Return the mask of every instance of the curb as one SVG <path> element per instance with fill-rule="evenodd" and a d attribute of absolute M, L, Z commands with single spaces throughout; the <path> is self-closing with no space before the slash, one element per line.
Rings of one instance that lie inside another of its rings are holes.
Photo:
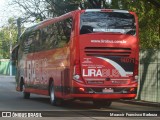
<path fill-rule="evenodd" d="M 14 78 L 16 76 L 6 76 L 0 75 L 0 78 Z"/>
<path fill-rule="evenodd" d="M 6 76 L 0 75 L 0 80 L 4 79 L 11 80 L 15 79 L 15 76 Z"/>
<path fill-rule="evenodd" d="M 158 107 L 160 107 L 160 103 L 155 102 L 151 102 L 138 100 L 120 100 L 119 102 L 130 104 L 132 104 L 144 106 Z"/>

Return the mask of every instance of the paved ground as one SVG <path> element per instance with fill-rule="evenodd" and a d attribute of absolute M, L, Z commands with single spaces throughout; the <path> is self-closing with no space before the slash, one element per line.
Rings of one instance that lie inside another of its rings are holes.
<path fill-rule="evenodd" d="M 112 106 L 108 108 L 98 108 L 94 106 L 93 106 L 91 102 L 85 102 L 77 101 L 70 103 L 64 105 L 59 107 L 55 106 L 51 106 L 49 102 L 49 97 L 36 95 L 31 94 L 31 99 L 27 100 L 22 98 L 22 93 L 16 91 L 15 88 L 15 84 L 14 77 L 9 77 L 1 76 L 0 79 L 0 111 L 20 111 L 18 112 L 27 111 L 32 111 L 36 112 L 41 111 L 45 112 L 45 115 L 51 116 L 52 114 L 55 118 L 49 117 L 48 117 L 44 119 L 51 120 L 49 119 L 61 120 L 65 119 L 66 120 L 76 120 L 74 119 L 81 120 L 112 120 L 110 119 L 117 120 L 133 120 L 137 119 L 146 120 L 146 119 L 150 120 L 151 118 L 152 117 L 104 117 L 105 115 L 110 114 L 117 112 L 118 114 L 122 113 L 126 114 L 127 113 L 131 113 L 128 111 L 134 111 L 133 113 L 139 114 L 144 112 L 145 111 L 153 111 L 154 113 L 158 113 L 155 111 L 160 111 L 160 107 L 143 106 L 139 105 L 123 103 L 119 102 L 113 102 Z M 45 118 L 34 118 L 34 119 L 38 120 L 42 120 Z M 5 119 L 9 119 L 13 120 L 18 118 L 2 118 Z M 154 117 L 153 119 L 157 120 L 159 119 L 158 117 Z M 27 119 L 32 119 L 30 118 L 24 118 Z"/>

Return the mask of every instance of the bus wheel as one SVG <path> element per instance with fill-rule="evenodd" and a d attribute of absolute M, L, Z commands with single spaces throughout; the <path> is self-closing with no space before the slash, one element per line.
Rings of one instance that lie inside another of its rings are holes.
<path fill-rule="evenodd" d="M 23 85 L 23 95 L 24 99 L 29 99 L 30 97 L 30 93 L 29 92 L 25 92 L 25 85 Z"/>
<path fill-rule="evenodd" d="M 97 107 L 107 107 L 111 106 L 112 102 L 111 101 L 101 100 L 93 100 L 93 104 Z"/>
<path fill-rule="evenodd" d="M 61 104 L 61 100 L 56 97 L 55 94 L 53 82 L 50 86 L 50 101 L 51 105 L 52 105 L 56 106 Z"/>

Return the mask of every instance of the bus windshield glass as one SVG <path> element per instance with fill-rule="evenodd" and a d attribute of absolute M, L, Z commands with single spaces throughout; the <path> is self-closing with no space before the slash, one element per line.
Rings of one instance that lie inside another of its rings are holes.
<path fill-rule="evenodd" d="M 136 27 L 134 15 L 133 15 L 129 13 L 111 12 L 86 12 L 81 14 L 80 32 L 80 34 L 97 33 L 97 32 L 112 33 L 117 33 L 124 34 L 135 35 L 136 33 Z"/>

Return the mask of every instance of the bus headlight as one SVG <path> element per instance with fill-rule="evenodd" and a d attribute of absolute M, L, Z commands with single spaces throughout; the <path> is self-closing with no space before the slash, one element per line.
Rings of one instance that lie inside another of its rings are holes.
<path fill-rule="evenodd" d="M 139 80 L 137 79 L 139 78 L 137 74 L 135 77 L 135 80 Z"/>
<path fill-rule="evenodd" d="M 73 78 L 75 80 L 79 80 L 80 79 L 80 75 L 74 75 Z"/>
<path fill-rule="evenodd" d="M 82 80 L 81 76 L 79 75 L 74 75 L 73 78 L 74 80 L 80 83 L 84 83 Z"/>

